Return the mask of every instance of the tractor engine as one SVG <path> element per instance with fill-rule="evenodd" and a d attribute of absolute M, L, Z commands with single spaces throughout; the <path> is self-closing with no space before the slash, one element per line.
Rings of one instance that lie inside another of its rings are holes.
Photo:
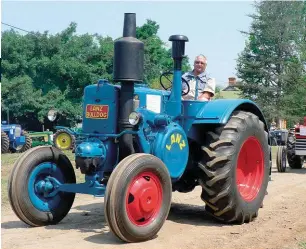
<path fill-rule="evenodd" d="M 118 102 L 119 89 L 103 80 L 100 80 L 97 84 L 88 86 L 84 89 L 84 99 L 83 122 L 82 126 L 84 131 L 82 132 L 90 135 L 86 140 L 76 146 L 75 155 L 76 153 L 76 167 L 80 169 L 82 174 L 92 174 L 97 171 L 99 171 L 102 165 L 112 165 L 116 162 L 117 146 L 113 140 L 108 139 L 104 136 L 100 136 L 103 134 L 114 134 L 117 132 Z"/>
<path fill-rule="evenodd" d="M 117 86 L 107 83 L 107 81 L 101 80 L 95 85 L 85 87 L 84 98 L 83 125 L 83 133 L 90 134 L 89 138 L 77 146 L 75 151 L 76 155 L 76 167 L 81 169 L 82 174 L 92 174 L 98 171 L 111 172 L 117 161 L 122 159 L 135 152 L 133 145 L 133 139 L 132 134 L 126 133 L 122 134 L 117 140 L 114 134 L 126 131 L 132 131 L 133 127 L 129 122 L 129 116 L 133 109 L 134 82 L 143 82 L 144 43 L 136 39 L 136 16 L 133 14 L 126 14 L 124 22 L 123 37 L 115 42 L 114 47 L 114 81 L 122 83 Z M 119 159 L 117 156 L 119 151 Z"/>

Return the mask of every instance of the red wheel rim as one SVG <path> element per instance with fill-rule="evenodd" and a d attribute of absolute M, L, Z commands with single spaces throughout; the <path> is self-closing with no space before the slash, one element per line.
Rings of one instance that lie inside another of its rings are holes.
<path fill-rule="evenodd" d="M 238 190 L 240 194 L 245 201 L 250 202 L 254 200 L 257 196 L 260 190 L 263 181 L 264 171 L 264 155 L 262 147 L 257 138 L 251 136 L 244 142 L 240 150 L 238 157 L 238 161 L 236 173 L 236 182 Z"/>
<path fill-rule="evenodd" d="M 162 185 L 159 178 L 155 174 L 151 172 L 143 172 L 134 177 L 133 179 L 130 185 L 129 185 L 126 197 L 126 208 L 128 216 L 131 222 L 136 225 L 141 226 L 145 226 L 151 223 L 157 216 L 161 208 L 163 191 L 162 190 Z"/>

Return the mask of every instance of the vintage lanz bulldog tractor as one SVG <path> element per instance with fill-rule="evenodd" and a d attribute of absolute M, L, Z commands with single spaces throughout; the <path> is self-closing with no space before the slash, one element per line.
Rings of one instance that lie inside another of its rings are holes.
<path fill-rule="evenodd" d="M 114 81 L 121 85 L 113 85 L 102 79 L 96 84 L 87 86 L 84 91 L 84 104 L 82 136 L 86 137 L 82 142 L 75 145 L 75 158 L 76 166 L 85 176 L 85 182 L 77 184 L 74 170 L 68 158 L 59 150 L 51 146 L 36 147 L 25 153 L 16 163 L 11 175 L 8 187 L 9 198 L 12 208 L 20 219 L 31 226 L 41 226 L 58 223 L 67 215 L 73 203 L 76 193 L 88 194 L 104 197 L 104 208 L 106 220 L 112 232 L 123 241 L 130 242 L 144 241 L 154 238 L 166 220 L 170 209 L 172 191 L 187 192 L 192 191 L 198 184 L 202 189 L 201 198 L 205 203 L 206 210 L 217 219 L 227 223 L 242 223 L 252 221 L 257 215 L 264 198 L 268 184 L 270 165 L 270 155 L 268 141 L 268 129 L 262 113 L 254 103 L 248 100 L 216 100 L 208 102 L 181 100 L 182 90 L 181 68 L 187 37 L 182 35 L 172 35 L 169 39 L 172 43 L 172 55 L 174 62 L 172 91 L 154 90 L 140 84 L 143 80 L 144 43 L 136 39 L 136 14 L 127 13 L 124 20 L 123 37 L 114 43 Z"/>

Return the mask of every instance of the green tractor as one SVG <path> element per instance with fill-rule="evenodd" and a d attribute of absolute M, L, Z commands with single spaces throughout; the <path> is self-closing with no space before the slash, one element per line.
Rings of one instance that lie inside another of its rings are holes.
<path fill-rule="evenodd" d="M 29 132 L 29 135 L 32 141 L 32 145 L 31 147 L 41 146 L 46 145 L 53 145 L 53 133 L 54 132 L 46 130 L 48 131 L 38 132 Z"/>
<path fill-rule="evenodd" d="M 60 126 L 55 126 L 56 131 L 53 136 L 53 145 L 60 150 L 69 150 L 74 148 L 75 142 L 75 137 L 74 133 L 77 132 L 81 131 L 81 128 L 77 127 L 70 129 L 66 127 Z M 52 108 L 48 113 L 48 119 L 50 122 L 54 122 L 58 117 L 58 111 Z"/>

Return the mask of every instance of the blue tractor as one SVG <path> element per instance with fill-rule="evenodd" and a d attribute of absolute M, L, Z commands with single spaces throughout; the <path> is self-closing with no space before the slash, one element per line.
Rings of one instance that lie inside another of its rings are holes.
<path fill-rule="evenodd" d="M 77 184 L 73 167 L 68 158 L 57 148 L 50 146 L 32 148 L 18 159 L 11 174 L 8 186 L 9 197 L 12 208 L 20 219 L 31 226 L 43 226 L 58 223 L 67 215 L 74 201 L 76 193 L 89 194 L 104 198 L 104 209 L 106 220 L 112 232 L 120 239 L 127 242 L 138 242 L 153 239 L 163 225 L 169 213 L 173 191 L 190 192 L 198 185 L 202 188 L 201 198 L 204 202 L 206 210 L 217 219 L 226 223 L 240 223 L 251 222 L 257 215 L 266 193 L 270 168 L 270 154 L 268 140 L 268 129 L 261 110 L 252 102 L 244 99 L 230 100 L 225 99 L 206 102 L 181 100 L 182 90 L 181 68 L 187 37 L 182 35 L 172 35 L 169 39 L 172 43 L 172 56 L 174 61 L 173 84 L 171 91 L 153 90 L 142 84 L 143 76 L 144 44 L 136 38 L 136 14 L 127 13 L 124 20 L 123 36 L 114 43 L 114 81 L 121 85 L 113 85 L 102 79 L 96 84 L 87 86 L 84 91 L 84 105 L 82 131 L 83 140 L 75 145 L 75 164 L 85 176 L 85 182 Z"/>
<path fill-rule="evenodd" d="M 26 131 L 22 129 L 20 125 L 16 124 L 2 124 L 1 127 L 1 153 L 3 154 L 9 152 L 9 151 L 13 153 L 17 152 L 21 153 L 31 148 L 32 142 L 32 141 L 29 135 Z"/>

